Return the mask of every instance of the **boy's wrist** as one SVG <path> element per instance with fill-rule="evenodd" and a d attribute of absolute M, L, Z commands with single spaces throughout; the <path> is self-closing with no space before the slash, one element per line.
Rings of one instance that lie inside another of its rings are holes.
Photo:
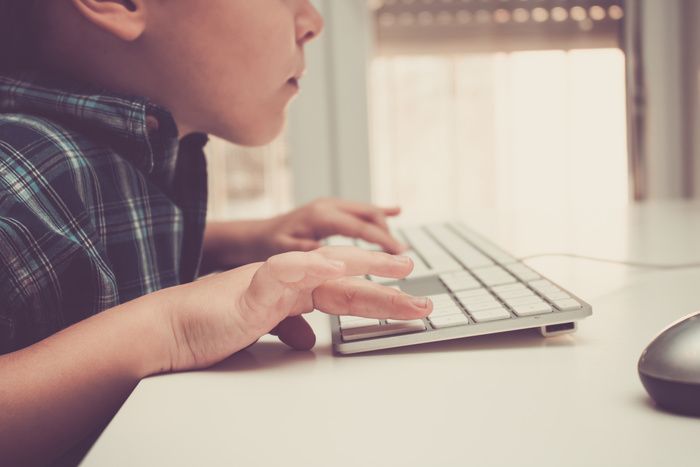
<path fill-rule="evenodd" d="M 148 376 L 170 372 L 173 367 L 173 358 L 172 351 L 174 347 L 173 334 L 170 323 L 171 309 L 167 295 L 159 291 L 141 297 L 123 305 L 127 310 L 114 310 L 118 313 L 125 315 L 127 325 L 126 331 L 128 335 L 124 337 L 134 345 L 128 350 L 132 356 L 130 367 L 136 377 L 140 379 Z"/>

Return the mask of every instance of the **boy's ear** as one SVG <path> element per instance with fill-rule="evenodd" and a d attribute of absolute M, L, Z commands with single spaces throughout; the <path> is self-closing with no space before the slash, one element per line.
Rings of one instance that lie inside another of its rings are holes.
<path fill-rule="evenodd" d="M 143 33 L 146 27 L 146 8 L 144 0 L 71 0 L 77 10 L 87 19 L 97 26 L 109 33 L 125 41 L 133 41 L 139 38 Z"/>

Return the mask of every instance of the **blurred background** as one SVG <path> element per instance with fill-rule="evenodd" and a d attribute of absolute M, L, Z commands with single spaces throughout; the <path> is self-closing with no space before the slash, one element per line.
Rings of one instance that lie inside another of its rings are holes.
<path fill-rule="evenodd" d="M 292 105 L 287 128 L 277 141 L 264 148 L 241 148 L 216 139 L 208 147 L 210 182 L 210 219 L 270 216 L 324 195 L 402 206 L 408 219 L 421 222 L 450 219 L 483 209 L 594 209 L 650 200 L 695 197 L 700 176 L 700 149 L 698 115 L 700 2 L 693 0 L 315 0 L 328 26 L 322 38 L 307 47 L 308 71 L 299 97 Z"/>

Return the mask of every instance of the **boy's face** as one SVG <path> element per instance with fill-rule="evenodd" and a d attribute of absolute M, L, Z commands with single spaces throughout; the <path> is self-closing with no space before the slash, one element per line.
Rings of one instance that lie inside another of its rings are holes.
<path fill-rule="evenodd" d="M 260 145 L 271 141 L 283 128 L 287 104 L 298 91 L 298 81 L 305 69 L 303 46 L 322 31 L 323 21 L 308 0 L 151 0 L 147 5 L 146 29 L 140 39 L 158 82 L 162 82 L 161 99 L 178 120 L 181 131 L 201 131 L 214 134 L 243 145 Z"/>

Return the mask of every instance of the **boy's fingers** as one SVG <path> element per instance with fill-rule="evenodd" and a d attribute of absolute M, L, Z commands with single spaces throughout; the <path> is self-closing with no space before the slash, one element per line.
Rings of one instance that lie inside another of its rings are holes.
<path fill-rule="evenodd" d="M 328 216 L 326 220 L 329 232 L 324 232 L 328 235 L 338 234 L 354 238 L 359 238 L 371 243 L 379 244 L 385 251 L 391 253 L 399 253 L 405 250 L 405 246 L 398 241 L 387 231 L 373 223 L 365 221 L 350 214 L 337 211 Z"/>
<path fill-rule="evenodd" d="M 341 200 L 339 200 L 338 205 L 340 208 L 350 213 L 376 224 L 388 233 L 390 232 L 386 219 L 386 217 L 391 217 L 399 215 L 401 211 L 401 207 L 382 208 L 371 204 L 359 203 Z"/>
<path fill-rule="evenodd" d="M 413 297 L 397 290 L 358 278 L 343 278 L 327 282 L 315 289 L 313 293 L 314 308 L 330 314 L 339 315 L 348 315 L 382 319 L 416 319 L 426 317 L 432 310 L 432 303 L 426 297 Z"/>
<path fill-rule="evenodd" d="M 296 350 L 310 350 L 315 345 L 316 337 L 311 327 L 302 316 L 291 316 L 280 322 L 270 333 L 277 336 L 285 344 Z"/>
<path fill-rule="evenodd" d="M 394 217 L 400 215 L 401 211 L 401 207 L 395 206 L 397 207 L 381 208 L 385 216 L 390 217 Z"/>
<path fill-rule="evenodd" d="M 254 315 L 266 314 L 272 311 L 280 311 L 305 310 L 312 305 L 308 296 L 309 304 L 297 302 L 296 294 L 285 293 L 291 289 L 300 292 L 306 290 L 310 291 L 325 282 L 345 276 L 360 276 L 368 274 L 394 278 L 402 278 L 410 274 L 413 267 L 412 261 L 406 257 L 399 257 L 380 252 L 368 251 L 352 247 L 323 247 L 311 252 L 294 252 L 277 255 L 270 258 L 258 268 L 241 300 L 241 305 Z"/>
<path fill-rule="evenodd" d="M 285 236 L 280 239 L 279 247 L 286 251 L 311 251 L 319 248 L 322 246 L 321 242 L 314 240 L 299 238 L 289 236 Z"/>
<path fill-rule="evenodd" d="M 344 276 L 355 276 L 374 275 L 384 277 L 400 279 L 406 277 L 413 269 L 413 264 L 411 258 L 404 256 L 397 256 L 382 252 L 365 250 L 354 247 L 323 247 L 315 251 L 319 254 L 329 259 L 343 262 L 345 266 L 345 271 Z"/>
<path fill-rule="evenodd" d="M 345 264 L 341 261 L 326 257 L 317 250 L 312 252 L 292 252 L 273 256 L 260 266 L 253 277 L 248 288 L 242 297 L 243 304 L 251 311 L 262 310 L 268 310 L 277 306 L 287 290 L 291 287 L 297 288 L 314 287 L 329 279 L 345 276 Z"/>
<path fill-rule="evenodd" d="M 341 209 L 366 221 L 373 223 L 389 234 L 389 228 L 383 211 L 376 207 L 371 205 L 355 203 L 345 202 L 345 205 L 341 205 Z"/>

